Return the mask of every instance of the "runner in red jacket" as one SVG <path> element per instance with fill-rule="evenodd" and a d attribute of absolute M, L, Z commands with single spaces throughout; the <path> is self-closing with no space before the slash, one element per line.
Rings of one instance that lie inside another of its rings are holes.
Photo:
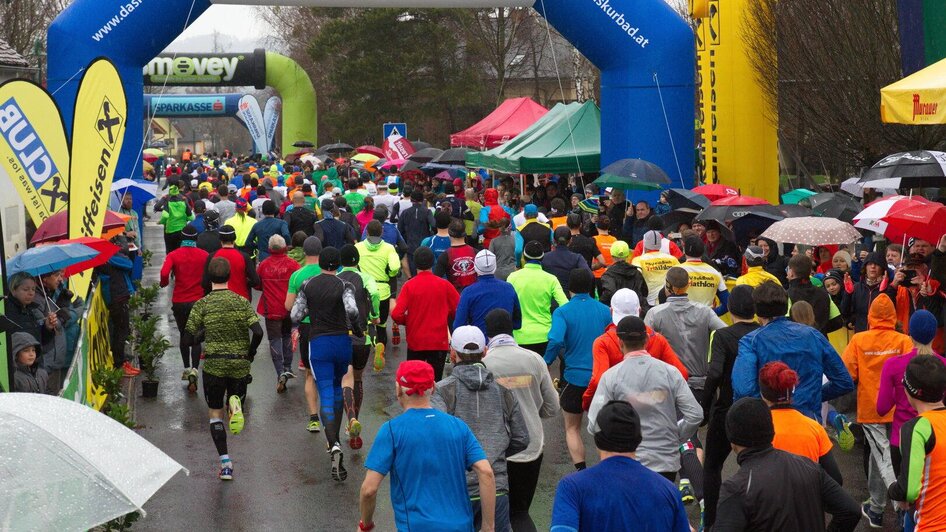
<path fill-rule="evenodd" d="M 624 360 L 625 354 L 621 349 L 616 332 L 616 323 L 626 316 L 631 315 L 637 316 L 639 312 L 639 300 L 635 292 L 629 289 L 620 289 L 611 300 L 612 319 L 613 323 L 607 327 L 606 332 L 596 339 L 593 345 L 593 366 L 591 379 L 582 398 L 582 405 L 585 410 L 589 408 L 601 377 L 607 370 Z M 646 326 L 648 338 L 645 350 L 653 357 L 673 366 L 679 370 L 685 381 L 688 377 L 688 372 L 665 337 Z"/>
<path fill-rule="evenodd" d="M 170 283 L 171 274 L 174 278 L 174 287 L 171 295 L 173 316 L 180 332 L 179 347 L 184 368 L 182 380 L 188 381 L 188 390 L 193 393 L 197 391 L 198 370 L 202 348 L 201 344 L 189 333 L 185 329 L 193 304 L 206 295 L 202 285 L 204 266 L 208 260 L 208 253 L 196 247 L 197 229 L 189 223 L 182 231 L 182 245 L 167 255 L 160 271 L 160 287 L 167 287 Z"/>
<path fill-rule="evenodd" d="M 300 268 L 300 264 L 287 255 L 287 245 L 282 235 L 273 235 L 268 241 L 269 256 L 261 262 L 257 269 L 262 294 L 258 302 L 257 313 L 265 318 L 266 333 L 269 340 L 271 355 L 276 373 L 277 381 L 276 392 L 283 393 L 286 389 L 287 381 L 295 376 L 292 370 L 293 351 L 291 338 L 292 324 L 285 306 L 285 302 L 291 275 Z"/>
<path fill-rule="evenodd" d="M 405 325 L 407 330 L 407 360 L 424 360 L 433 366 L 437 382 L 442 379 L 444 365 L 449 348 L 448 337 L 450 326 L 454 319 L 460 295 L 451 283 L 434 275 L 431 271 L 434 263 L 434 254 L 430 248 L 422 247 L 415 252 L 414 260 L 418 273 L 404 284 L 390 315 L 396 324 Z"/>
<path fill-rule="evenodd" d="M 203 287 L 206 293 L 210 292 L 211 283 L 207 270 L 211 259 L 215 257 L 225 258 L 230 264 L 231 272 L 228 284 L 229 290 L 242 296 L 251 301 L 250 288 L 257 288 L 261 285 L 252 259 L 246 254 L 235 247 L 236 233 L 233 227 L 225 224 L 219 231 L 222 248 L 214 253 L 208 256 L 206 265 L 203 269 Z"/>

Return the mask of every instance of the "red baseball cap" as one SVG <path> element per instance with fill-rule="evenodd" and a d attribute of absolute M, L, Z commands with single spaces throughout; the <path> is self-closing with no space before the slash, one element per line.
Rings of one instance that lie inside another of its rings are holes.
<path fill-rule="evenodd" d="M 237 198 L 235 202 L 235 206 L 237 210 L 238 209 L 242 210 L 247 208 L 248 204 L 246 200 L 242 198 Z"/>
<path fill-rule="evenodd" d="M 425 361 L 415 360 L 401 362 L 396 372 L 396 383 L 406 390 L 407 395 L 412 395 L 419 394 L 434 387 L 435 380 L 434 371 L 431 365 Z"/>

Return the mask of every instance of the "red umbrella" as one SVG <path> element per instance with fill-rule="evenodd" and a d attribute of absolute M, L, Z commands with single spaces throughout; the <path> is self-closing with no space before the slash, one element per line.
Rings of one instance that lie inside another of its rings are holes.
<path fill-rule="evenodd" d="M 938 203 L 918 204 L 908 209 L 897 210 L 882 218 L 881 221 L 886 222 L 887 226 L 883 235 L 890 240 L 896 241 L 910 237 L 918 237 L 935 245 L 946 232 L 946 207 Z"/>
<path fill-rule="evenodd" d="M 63 210 L 47 218 L 39 227 L 31 240 L 31 244 L 37 244 L 43 242 L 55 242 L 66 238 L 68 234 L 68 210 Z M 129 218 L 113 211 L 106 211 L 103 232 L 107 232 L 124 226 Z"/>
<path fill-rule="evenodd" d="M 696 187 L 691 190 L 694 192 L 702 195 L 713 201 L 728 197 L 739 196 L 739 190 L 729 186 L 721 184 L 709 184 Z"/>
<path fill-rule="evenodd" d="M 712 206 L 745 206 L 766 205 L 770 205 L 770 203 L 763 199 L 750 196 L 741 196 L 738 195 L 734 196 L 730 196 L 714 200 L 711 203 Z"/>
<path fill-rule="evenodd" d="M 69 266 L 65 270 L 65 275 L 70 276 L 81 272 L 104 264 L 119 251 L 119 247 L 104 239 L 91 237 L 80 237 L 80 238 L 65 240 L 56 243 L 58 244 L 77 243 L 83 244 L 100 253 L 92 259 Z"/>
<path fill-rule="evenodd" d="M 363 145 L 356 148 L 355 151 L 358 153 L 362 153 L 375 155 L 380 158 L 384 158 L 384 153 L 382 149 L 376 146 L 372 145 Z"/>

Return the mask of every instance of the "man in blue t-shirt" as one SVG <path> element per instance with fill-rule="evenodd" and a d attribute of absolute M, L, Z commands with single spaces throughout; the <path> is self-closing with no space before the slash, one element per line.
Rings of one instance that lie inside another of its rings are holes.
<path fill-rule="evenodd" d="M 663 476 L 648 469 L 636 460 L 635 452 L 642 439 L 640 419 L 632 405 L 623 401 L 611 401 L 602 408 L 597 418 L 598 432 L 593 436 L 601 458 L 600 464 L 564 477 L 558 484 L 552 514 L 551 532 L 576 532 L 580 530 L 592 530 L 596 532 L 621 532 L 629 530 L 644 530 L 678 532 L 691 531 L 683 503 L 675 486 Z"/>
<path fill-rule="evenodd" d="M 434 252 L 435 260 L 445 251 L 446 251 L 452 246 L 448 230 L 452 219 L 449 213 L 438 210 L 434 217 L 437 231 L 437 233 L 424 239 L 421 243 L 421 246 L 428 247 Z"/>
<path fill-rule="evenodd" d="M 459 419 L 433 409 L 429 402 L 435 383 L 433 368 L 425 361 L 405 361 L 400 364 L 396 373 L 397 397 L 405 412 L 381 426 L 365 464 L 367 471 L 361 490 L 359 530 L 372 531 L 377 492 L 385 475 L 391 474 L 391 499 L 398 530 L 435 530 L 447 532 L 467 532 L 473 529 L 473 515 L 467 492 L 465 471 L 472 470 L 477 474 L 481 494 L 482 530 L 492 532 L 494 528 L 495 504 L 495 479 L 486 455 L 468 426 Z"/>

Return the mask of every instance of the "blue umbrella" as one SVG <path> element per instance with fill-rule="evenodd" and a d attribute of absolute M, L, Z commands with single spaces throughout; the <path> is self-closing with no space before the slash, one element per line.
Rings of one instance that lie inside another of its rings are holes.
<path fill-rule="evenodd" d="M 143 205 L 157 196 L 158 188 L 158 183 L 142 179 L 138 179 L 123 178 L 114 181 L 111 189 L 113 196 L 117 201 L 117 204 L 113 210 L 117 210 L 123 196 L 128 192 L 132 197 L 134 207 L 135 206 Z"/>
<path fill-rule="evenodd" d="M 84 244 L 70 243 L 71 244 L 48 245 L 32 248 L 15 256 L 7 262 L 8 275 L 24 272 L 34 276 L 38 276 L 54 272 L 75 264 L 89 260 L 97 256 L 99 252 Z"/>

